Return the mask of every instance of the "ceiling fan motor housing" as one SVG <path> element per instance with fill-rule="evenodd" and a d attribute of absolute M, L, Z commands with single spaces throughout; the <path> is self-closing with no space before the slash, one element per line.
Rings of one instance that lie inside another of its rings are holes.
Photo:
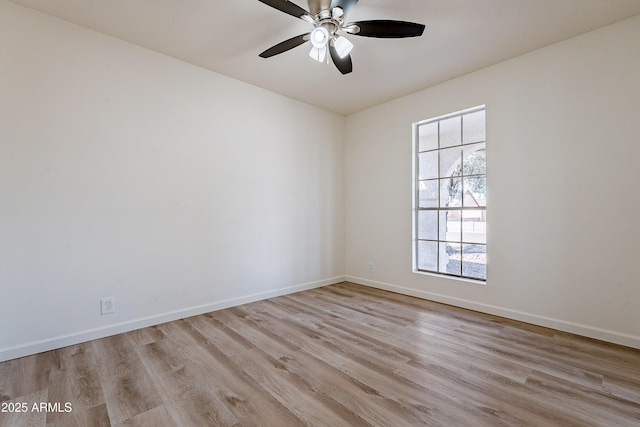
<path fill-rule="evenodd" d="M 314 24 L 316 28 L 321 27 L 325 28 L 328 32 L 332 39 L 335 34 L 341 27 L 343 23 L 341 19 L 333 14 L 327 10 L 322 10 L 316 17 L 316 23 Z"/>

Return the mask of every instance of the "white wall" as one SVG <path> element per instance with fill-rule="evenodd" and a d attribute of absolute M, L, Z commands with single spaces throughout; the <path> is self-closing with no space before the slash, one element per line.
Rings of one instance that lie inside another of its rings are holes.
<path fill-rule="evenodd" d="M 340 281 L 344 276 L 343 117 L 298 102 L 0 0 L 0 356 L 2 360 L 231 305 Z M 116 314 L 100 316 L 100 297 L 115 297 Z"/>
<path fill-rule="evenodd" d="M 347 117 L 345 166 L 346 192 L 346 278 L 359 283 L 379 287 L 599 338 L 640 348 L 640 273 L 640 229 L 636 226 L 640 215 L 640 16 L 627 20 Z M 412 169 L 411 126 L 413 122 L 483 104 L 487 105 L 488 169 L 488 280 L 486 286 L 439 277 L 412 273 L 411 250 Z M 375 273 L 368 273 L 368 261 L 374 262 Z"/>
<path fill-rule="evenodd" d="M 11 358 L 214 309 L 339 281 L 347 272 L 349 280 L 640 347 L 640 288 L 636 266 L 640 257 L 640 231 L 633 226 L 640 215 L 638 195 L 640 147 L 640 56 L 636 46 L 640 36 L 640 16 L 350 116 L 346 120 L 330 113 L 0 0 L 0 361 Z M 411 122 L 481 104 L 487 104 L 489 183 L 489 279 L 486 286 L 411 273 Z M 116 314 L 100 316 L 99 299 L 108 295 L 116 298 Z M 307 131 L 311 126 L 325 129 L 315 136 Z M 375 273 L 367 272 L 368 261 L 375 262 Z M 535 224 L 534 231 L 523 229 L 523 223 Z"/>

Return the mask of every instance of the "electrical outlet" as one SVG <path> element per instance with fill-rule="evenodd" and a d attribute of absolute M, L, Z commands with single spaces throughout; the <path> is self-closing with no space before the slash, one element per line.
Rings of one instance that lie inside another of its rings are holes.
<path fill-rule="evenodd" d="M 114 300 L 113 296 L 108 298 L 104 298 L 100 300 L 101 302 L 101 313 L 102 315 L 114 313 L 115 309 L 114 304 Z"/>
<path fill-rule="evenodd" d="M 370 261 L 368 265 L 368 271 L 371 273 L 375 272 L 374 271 L 374 263 Z"/>

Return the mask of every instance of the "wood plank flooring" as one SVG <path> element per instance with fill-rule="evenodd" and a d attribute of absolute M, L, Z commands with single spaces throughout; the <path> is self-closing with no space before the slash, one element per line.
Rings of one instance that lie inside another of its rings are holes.
<path fill-rule="evenodd" d="M 366 426 L 640 426 L 640 351 L 500 318 L 347 283 L 335 285 L 236 307 L 6 362 L 0 364 L 0 426 Z M 51 405 L 41 411 L 33 409 L 43 403 Z"/>

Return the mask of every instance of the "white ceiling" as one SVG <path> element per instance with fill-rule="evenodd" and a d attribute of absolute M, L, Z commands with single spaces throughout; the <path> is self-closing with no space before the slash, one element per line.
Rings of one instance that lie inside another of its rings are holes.
<path fill-rule="evenodd" d="M 361 0 L 348 14 L 348 21 L 372 19 L 392 19 L 418 22 L 427 25 L 423 37 L 404 39 L 379 39 L 349 36 L 355 46 L 352 55 L 354 72 L 343 76 L 333 66 L 316 62 L 308 56 L 308 44 L 268 59 L 259 58 L 258 54 L 280 41 L 310 31 L 311 25 L 255 0 L 12 0 L 22 5 L 278 93 L 342 114 L 349 114 L 580 34 L 640 14 L 640 0 Z M 308 10 L 306 0 L 294 0 L 296 4 Z"/>

